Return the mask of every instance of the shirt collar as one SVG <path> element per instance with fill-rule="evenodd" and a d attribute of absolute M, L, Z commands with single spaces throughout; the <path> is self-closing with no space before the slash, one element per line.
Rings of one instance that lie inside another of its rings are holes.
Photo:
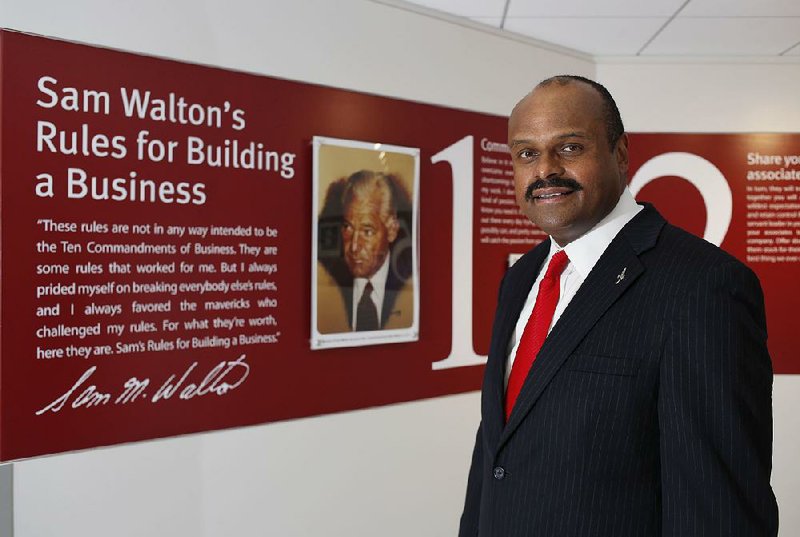
<path fill-rule="evenodd" d="M 370 278 L 354 278 L 354 296 L 360 298 L 366 285 L 367 281 L 371 281 L 373 288 L 373 297 L 378 304 L 382 304 L 383 296 L 385 291 L 385 287 L 388 276 L 389 266 L 389 260 L 391 256 L 391 252 L 388 252 L 382 264 L 376 273 Z"/>
<path fill-rule="evenodd" d="M 563 247 L 566 252 L 571 264 L 583 280 L 586 278 L 611 242 L 620 231 L 643 207 L 637 204 L 627 186 L 623 191 L 616 205 L 612 211 L 589 231 L 582 236 Z M 550 257 L 561 248 L 551 237 Z"/>

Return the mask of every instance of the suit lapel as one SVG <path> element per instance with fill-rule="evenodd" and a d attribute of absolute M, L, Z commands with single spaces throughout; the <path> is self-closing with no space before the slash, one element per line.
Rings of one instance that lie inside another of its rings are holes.
<path fill-rule="evenodd" d="M 403 288 L 404 281 L 397 276 L 391 264 L 384 289 L 384 294 L 383 303 L 380 321 L 380 325 L 383 329 L 393 312 L 397 298 L 399 289 Z"/>
<path fill-rule="evenodd" d="M 520 259 L 510 270 L 496 315 L 482 392 L 482 409 L 484 433 L 490 445 L 497 445 L 505 421 L 504 412 L 505 389 L 504 380 L 509 341 L 530 290 L 550 249 L 550 241 L 546 240 Z"/>
<path fill-rule="evenodd" d="M 645 271 L 638 257 L 641 252 L 653 246 L 664 221 L 652 206 L 646 206 L 612 241 L 567 307 L 545 341 L 533 365 L 518 397 L 508 422 L 502 430 L 497 447 L 501 447 L 519 425 L 576 347 L 602 316 Z M 520 311 L 516 309 L 515 322 Z"/>
<path fill-rule="evenodd" d="M 352 314 L 353 312 L 353 303 L 354 285 L 352 279 L 351 279 L 348 285 L 340 287 L 341 292 L 344 300 L 345 305 L 345 309 L 347 317 L 348 326 L 352 328 L 354 323 L 353 322 Z"/>

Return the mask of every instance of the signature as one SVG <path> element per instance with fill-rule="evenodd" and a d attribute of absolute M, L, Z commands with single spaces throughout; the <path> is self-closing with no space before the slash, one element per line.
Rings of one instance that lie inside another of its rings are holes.
<path fill-rule="evenodd" d="M 182 374 L 176 373 L 169 376 L 158 388 L 153 395 L 148 397 L 147 391 L 152 381 L 148 378 L 130 377 L 123 385 L 123 391 L 114 399 L 111 393 L 102 391 L 94 384 L 89 384 L 89 380 L 97 370 L 97 366 L 89 367 L 66 392 L 34 413 L 40 415 L 50 412 L 56 413 L 67 407 L 75 409 L 112 404 L 128 404 L 138 400 L 148 400 L 152 403 L 170 399 L 177 395 L 179 400 L 187 400 L 211 394 L 222 396 L 236 389 L 244 383 L 250 372 L 250 367 L 246 360 L 246 354 L 241 354 L 238 359 L 231 361 L 224 360 L 215 365 L 199 382 L 189 380 L 199 365 L 194 361 Z"/>

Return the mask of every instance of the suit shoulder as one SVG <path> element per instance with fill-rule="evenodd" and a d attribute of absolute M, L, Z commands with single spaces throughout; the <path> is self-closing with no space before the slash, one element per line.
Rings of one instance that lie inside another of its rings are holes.
<path fill-rule="evenodd" d="M 666 224 L 658 241 L 656 250 L 660 250 L 663 254 L 669 253 L 678 260 L 690 266 L 699 267 L 706 267 L 731 264 L 746 267 L 739 259 L 715 245 L 689 232 L 670 224 Z"/>

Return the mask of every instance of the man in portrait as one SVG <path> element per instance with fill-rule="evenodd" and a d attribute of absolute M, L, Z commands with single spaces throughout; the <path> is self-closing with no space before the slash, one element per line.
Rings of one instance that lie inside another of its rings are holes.
<path fill-rule="evenodd" d="M 410 327 L 413 321 L 413 292 L 410 226 L 411 208 L 409 196 L 401 181 L 394 175 L 362 169 L 329 185 L 319 219 L 318 270 L 318 329 L 321 334 L 356 331 L 361 332 Z"/>

